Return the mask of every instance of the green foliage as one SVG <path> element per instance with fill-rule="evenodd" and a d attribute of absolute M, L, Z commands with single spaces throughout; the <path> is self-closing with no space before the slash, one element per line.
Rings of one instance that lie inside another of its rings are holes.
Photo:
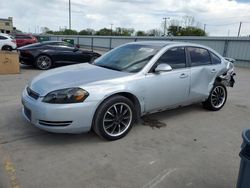
<path fill-rule="evenodd" d="M 147 36 L 161 36 L 162 35 L 162 31 L 158 29 L 152 29 L 148 31 L 147 32 Z"/>
<path fill-rule="evenodd" d="M 101 30 L 97 31 L 95 35 L 108 36 L 112 35 L 111 30 L 112 29 L 102 28 L 104 29 L 99 29 Z"/>
<path fill-rule="evenodd" d="M 187 26 L 189 27 L 184 27 L 171 25 L 168 29 L 168 35 L 177 36 L 206 36 L 206 35 L 205 31 L 199 28 L 195 27 Z"/>
<path fill-rule="evenodd" d="M 76 35 L 79 33 L 75 30 L 65 29 L 66 30 L 56 31 L 52 31 L 50 30 L 46 32 L 46 34 L 50 34 L 61 35 Z"/>
<path fill-rule="evenodd" d="M 77 34 L 82 35 L 92 35 L 96 32 L 92 29 L 89 28 L 87 29 L 82 30 Z"/>
<path fill-rule="evenodd" d="M 122 36 L 130 36 L 134 33 L 134 29 L 132 28 L 125 28 L 117 27 L 114 33 L 113 34 L 113 35 Z"/>
<path fill-rule="evenodd" d="M 206 35 L 205 31 L 199 28 L 193 27 L 185 27 L 187 28 L 182 28 L 181 31 L 181 35 L 184 36 L 206 36 Z"/>
<path fill-rule="evenodd" d="M 137 31 L 136 34 L 136 36 L 147 36 L 146 32 L 142 31 Z"/>

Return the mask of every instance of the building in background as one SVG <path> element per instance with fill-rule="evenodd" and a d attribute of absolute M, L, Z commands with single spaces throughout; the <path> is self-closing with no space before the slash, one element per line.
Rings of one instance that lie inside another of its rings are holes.
<path fill-rule="evenodd" d="M 12 17 L 8 17 L 7 19 L 3 18 L 0 18 L 0 33 L 12 33 L 13 31 L 13 21 Z"/>

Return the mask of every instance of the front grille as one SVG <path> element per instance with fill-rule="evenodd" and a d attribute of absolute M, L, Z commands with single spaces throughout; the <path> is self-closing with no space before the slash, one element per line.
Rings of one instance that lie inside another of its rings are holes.
<path fill-rule="evenodd" d="M 73 122 L 71 121 L 51 121 L 39 120 L 39 124 L 41 125 L 48 126 L 67 126 L 71 124 Z"/>
<path fill-rule="evenodd" d="M 37 100 L 39 98 L 39 94 L 35 92 L 28 87 L 27 88 L 27 92 L 29 96 Z"/>

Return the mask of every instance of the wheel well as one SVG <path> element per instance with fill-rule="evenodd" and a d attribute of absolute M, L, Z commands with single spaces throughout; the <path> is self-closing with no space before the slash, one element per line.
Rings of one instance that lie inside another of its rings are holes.
<path fill-rule="evenodd" d="M 136 122 L 140 119 L 141 115 L 141 106 L 139 101 L 137 97 L 134 95 L 128 92 L 118 92 L 120 93 L 116 93 L 106 98 L 104 101 L 108 99 L 117 95 L 119 95 L 125 97 L 131 101 L 134 105 L 136 113 Z"/>
<path fill-rule="evenodd" d="M 10 47 L 11 49 L 13 48 L 9 45 L 4 45 L 3 44 L 2 49 L 5 47 Z"/>
<path fill-rule="evenodd" d="M 215 82 L 221 82 L 223 80 L 219 77 L 216 77 Z"/>

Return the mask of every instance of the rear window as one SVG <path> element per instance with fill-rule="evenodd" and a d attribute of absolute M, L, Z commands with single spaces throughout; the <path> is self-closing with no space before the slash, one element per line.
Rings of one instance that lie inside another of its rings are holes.
<path fill-rule="evenodd" d="M 208 50 L 202 48 L 194 47 L 188 47 L 187 49 L 190 55 L 191 61 L 191 66 L 198 66 L 207 65 L 211 64 L 210 54 L 209 54 Z"/>
<path fill-rule="evenodd" d="M 221 60 L 218 56 L 211 52 L 211 57 L 213 65 L 214 64 L 220 64 L 221 62 Z"/>

